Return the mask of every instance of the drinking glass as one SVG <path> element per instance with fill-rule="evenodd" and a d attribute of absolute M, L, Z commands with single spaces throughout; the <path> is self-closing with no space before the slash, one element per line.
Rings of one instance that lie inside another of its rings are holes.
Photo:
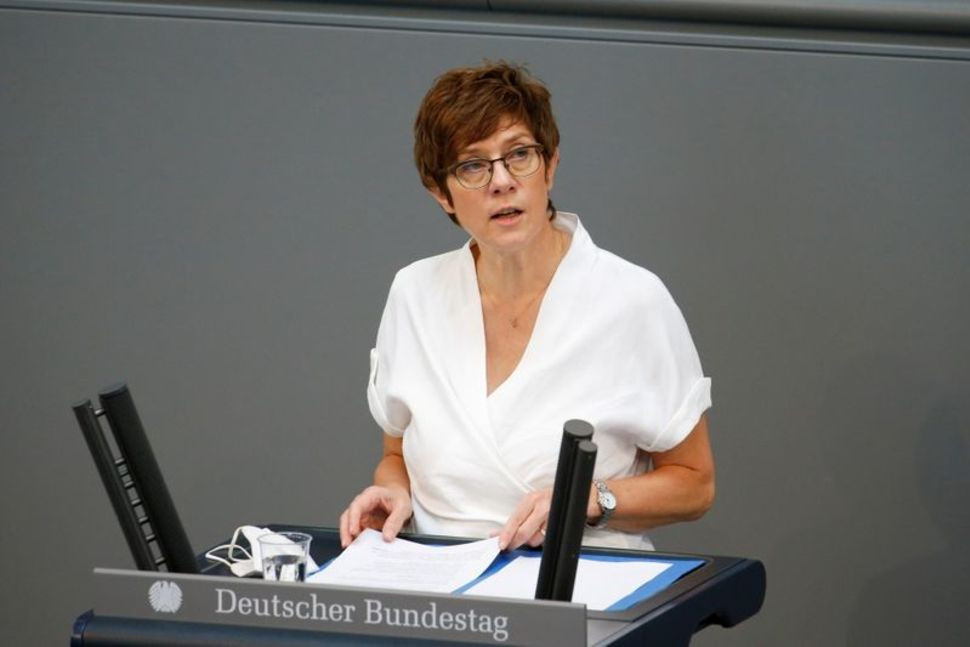
<path fill-rule="evenodd" d="M 288 582 L 301 582 L 305 579 L 311 536 L 305 533 L 297 532 L 270 532 L 258 537 L 264 579 L 268 580 Z"/>

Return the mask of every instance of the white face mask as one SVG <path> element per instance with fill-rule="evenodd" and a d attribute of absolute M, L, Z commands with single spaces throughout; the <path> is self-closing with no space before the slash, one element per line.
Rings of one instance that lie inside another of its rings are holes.
<path fill-rule="evenodd" d="M 271 532 L 269 529 L 252 526 L 242 526 L 236 529 L 229 544 L 221 545 L 213 548 L 204 555 L 207 559 L 227 565 L 234 575 L 241 577 L 246 577 L 262 573 L 262 567 L 258 537 Z M 248 548 L 240 544 L 240 534 L 244 538 Z"/>
<path fill-rule="evenodd" d="M 258 538 L 266 534 L 274 534 L 270 529 L 246 525 L 237 528 L 233 534 L 230 543 L 214 547 L 204 555 L 207 559 L 226 565 L 235 576 L 242 577 L 248 577 L 256 575 L 262 575 L 263 571 Z M 312 557 L 308 557 L 307 572 L 311 573 L 319 568 Z M 242 545 L 240 535 L 241 535 L 248 547 Z"/>

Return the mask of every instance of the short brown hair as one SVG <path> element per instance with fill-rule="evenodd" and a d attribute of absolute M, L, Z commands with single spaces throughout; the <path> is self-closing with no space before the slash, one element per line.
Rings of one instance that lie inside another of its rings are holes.
<path fill-rule="evenodd" d="M 486 61 L 482 66 L 451 69 L 438 77 L 423 99 L 414 124 L 414 157 L 422 183 L 428 189 L 437 189 L 451 201 L 451 196 L 447 186 L 447 169 L 456 162 L 460 150 L 473 143 L 486 138 L 496 131 L 503 120 L 510 118 L 525 125 L 543 148 L 542 152 L 547 166 L 559 145 L 559 131 L 552 112 L 549 90 L 538 80 L 531 76 L 525 67 L 501 61 L 494 63 Z M 457 223 L 453 213 L 448 216 Z M 548 207 L 553 211 L 551 200 Z"/>

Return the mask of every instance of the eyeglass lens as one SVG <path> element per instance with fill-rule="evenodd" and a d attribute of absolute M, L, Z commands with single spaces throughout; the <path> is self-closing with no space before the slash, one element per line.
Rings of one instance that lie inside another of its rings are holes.
<path fill-rule="evenodd" d="M 494 163 L 501 160 L 510 174 L 519 178 L 529 176 L 539 168 L 540 155 L 538 145 L 518 147 L 502 157 L 491 160 L 483 159 L 472 159 L 457 165 L 454 172 L 457 179 L 465 188 L 473 189 L 482 187 L 488 184 L 492 176 Z"/>

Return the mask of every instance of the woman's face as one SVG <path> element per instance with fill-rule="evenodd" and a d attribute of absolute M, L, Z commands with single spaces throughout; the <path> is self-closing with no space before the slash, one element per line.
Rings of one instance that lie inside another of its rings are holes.
<path fill-rule="evenodd" d="M 526 249 L 539 233 L 549 227 L 548 200 L 558 160 L 558 151 L 554 151 L 549 162 L 542 161 L 538 171 L 526 177 L 514 177 L 500 161 L 493 164 L 491 180 L 483 188 L 467 189 L 451 174 L 447 179 L 452 201 L 436 189 L 430 192 L 443 208 L 456 214 L 458 222 L 478 244 L 481 252 L 514 252 Z M 531 131 L 521 123 L 508 120 L 502 122 L 492 135 L 468 146 L 458 153 L 458 163 L 473 158 L 493 159 L 503 157 L 515 148 L 537 143 Z"/>

